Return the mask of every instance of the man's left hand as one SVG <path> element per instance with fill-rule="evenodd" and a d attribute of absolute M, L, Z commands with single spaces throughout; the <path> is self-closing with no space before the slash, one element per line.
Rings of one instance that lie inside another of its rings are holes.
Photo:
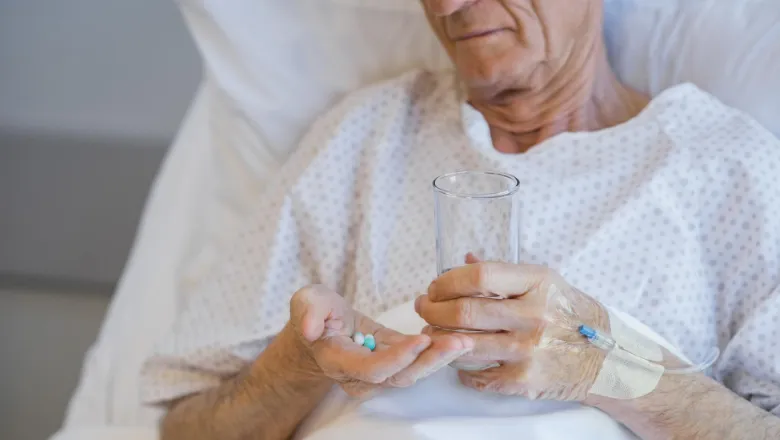
<path fill-rule="evenodd" d="M 480 333 L 469 333 L 475 344 L 473 351 L 452 365 L 460 369 L 459 376 L 465 385 L 476 389 L 537 399 L 584 401 L 603 363 L 605 353 L 587 342 L 576 330 L 581 322 L 602 331 L 608 331 L 608 314 L 597 301 L 573 288 L 554 272 L 540 266 L 485 262 L 467 265 L 448 271 L 430 285 L 427 294 L 418 298 L 415 307 L 418 314 L 431 325 L 423 331 L 430 335 L 444 334 L 462 330 L 475 331 Z"/>

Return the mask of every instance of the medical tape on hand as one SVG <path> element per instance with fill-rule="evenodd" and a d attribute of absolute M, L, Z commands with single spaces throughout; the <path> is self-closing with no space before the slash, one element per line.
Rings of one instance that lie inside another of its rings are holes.
<path fill-rule="evenodd" d="M 592 394 L 622 400 L 634 399 L 651 393 L 657 386 L 665 370 L 662 365 L 655 363 L 663 360 L 663 352 L 660 346 L 644 335 L 640 328 L 635 328 L 619 317 L 612 309 L 607 308 L 610 321 L 610 331 L 612 339 L 616 342 L 615 347 L 608 352 L 597 377 L 589 392 Z"/>
<path fill-rule="evenodd" d="M 660 346 L 639 330 L 632 327 L 617 315 L 614 310 L 607 307 L 609 319 L 611 336 L 620 347 L 629 352 L 648 361 L 659 362 L 663 360 L 663 352 Z"/>

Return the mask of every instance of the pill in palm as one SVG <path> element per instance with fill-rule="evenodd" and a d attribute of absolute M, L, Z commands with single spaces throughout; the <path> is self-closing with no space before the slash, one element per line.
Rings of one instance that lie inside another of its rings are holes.
<path fill-rule="evenodd" d="M 366 334 L 364 340 L 363 345 L 367 348 L 373 352 L 376 347 L 376 342 L 373 335 L 369 334 Z"/>

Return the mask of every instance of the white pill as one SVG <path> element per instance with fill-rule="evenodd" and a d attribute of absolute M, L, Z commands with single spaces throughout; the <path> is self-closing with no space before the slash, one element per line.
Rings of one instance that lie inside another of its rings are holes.
<path fill-rule="evenodd" d="M 355 332 L 352 338 L 355 343 L 362 346 L 364 344 L 365 340 L 365 336 L 360 332 Z"/>

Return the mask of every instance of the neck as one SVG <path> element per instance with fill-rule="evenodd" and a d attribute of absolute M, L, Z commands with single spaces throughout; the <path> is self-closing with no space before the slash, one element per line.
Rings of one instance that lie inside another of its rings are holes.
<path fill-rule="evenodd" d="M 603 44 L 599 44 L 594 53 L 585 56 L 579 69 L 565 68 L 560 70 L 574 73 L 555 78 L 541 89 L 523 93 L 497 104 L 493 103 L 483 104 L 472 102 L 473 106 L 483 114 L 490 128 L 494 148 L 504 153 L 523 153 L 541 142 L 562 132 L 583 131 L 594 131 L 615 126 L 635 117 L 650 102 L 648 97 L 625 86 L 617 78 L 608 63 Z"/>

